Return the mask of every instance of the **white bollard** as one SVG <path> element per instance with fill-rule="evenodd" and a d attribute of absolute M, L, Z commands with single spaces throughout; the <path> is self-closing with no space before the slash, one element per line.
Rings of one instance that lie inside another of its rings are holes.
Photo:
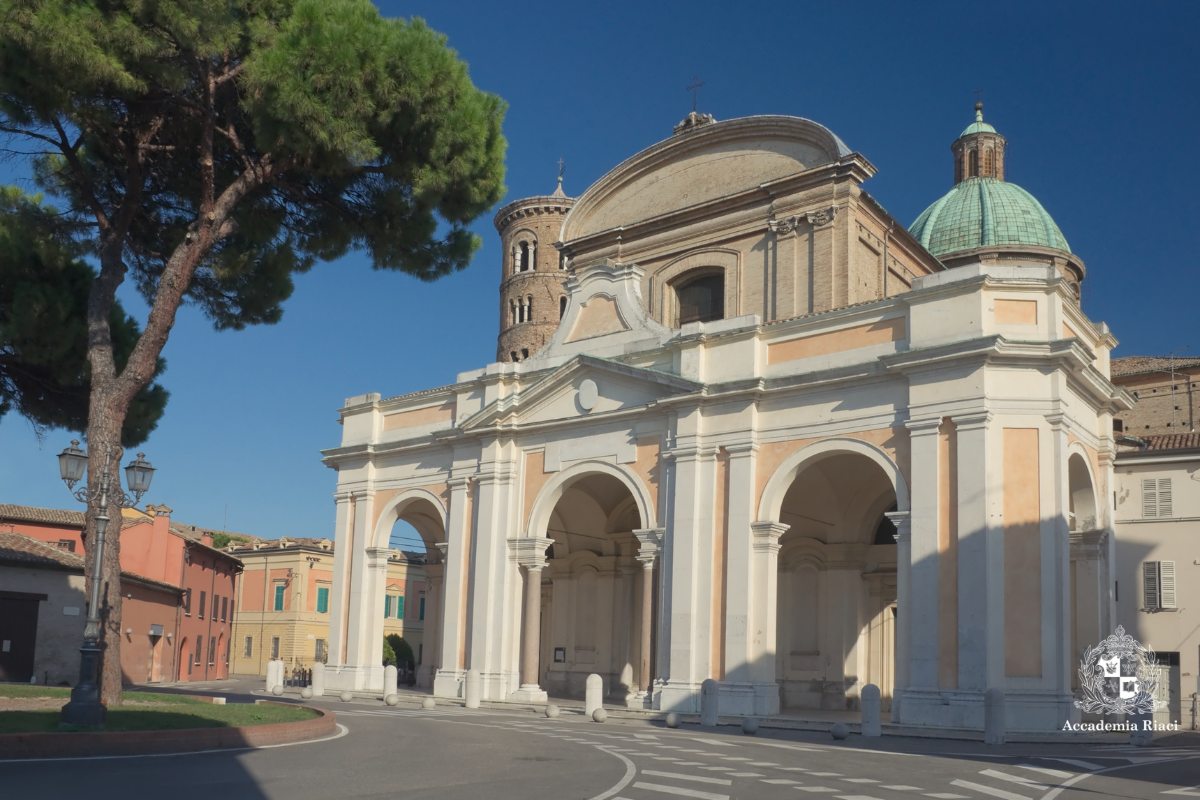
<path fill-rule="evenodd" d="M 702 727 L 715 727 L 718 723 L 718 707 L 719 685 L 717 681 L 711 678 L 703 681 L 701 685 L 701 718 L 700 723 Z"/>
<path fill-rule="evenodd" d="M 585 699 L 585 716 L 591 718 L 596 710 L 602 707 L 603 703 L 603 679 L 597 674 L 593 673 L 588 676 L 586 680 Z"/>
<path fill-rule="evenodd" d="M 269 695 L 272 691 L 275 684 L 274 680 L 275 674 L 275 661 L 272 660 L 267 662 L 266 669 L 266 673 L 264 690 Z"/>
<path fill-rule="evenodd" d="M 481 677 L 478 671 L 474 669 L 470 669 L 466 672 L 464 693 L 465 697 L 465 707 L 469 709 L 478 709 L 480 706 L 482 685 L 481 687 Z"/>
<path fill-rule="evenodd" d="M 986 745 L 1004 745 L 1006 740 L 1006 700 L 1004 691 L 998 688 L 990 688 L 985 691 L 984 704 L 984 739 Z"/>
<path fill-rule="evenodd" d="M 385 699 L 390 695 L 397 695 L 398 671 L 394 665 L 387 665 L 384 671 L 384 684 L 383 695 Z"/>
<path fill-rule="evenodd" d="M 861 735 L 865 737 L 881 737 L 881 691 L 875 684 L 868 684 L 863 687 L 860 698 L 861 706 Z"/>
<path fill-rule="evenodd" d="M 320 697 L 324 695 L 325 691 L 325 663 L 317 662 L 313 664 L 311 684 L 312 694 L 315 697 Z"/>
<path fill-rule="evenodd" d="M 1127 721 L 1133 725 L 1134 729 L 1130 731 L 1130 745 L 1142 747 L 1151 747 L 1153 742 L 1153 713 L 1136 713 L 1127 716 Z"/>

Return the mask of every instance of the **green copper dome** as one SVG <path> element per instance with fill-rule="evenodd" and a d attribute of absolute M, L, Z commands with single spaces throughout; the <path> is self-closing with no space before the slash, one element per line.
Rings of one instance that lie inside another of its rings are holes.
<path fill-rule="evenodd" d="M 957 184 L 944 196 L 924 211 L 910 227 L 910 231 L 930 253 L 937 257 L 950 253 L 997 245 L 1032 245 L 1070 252 L 1069 246 L 1057 225 L 1037 200 L 1025 190 L 1014 184 L 992 177 L 970 177 Z"/>
<path fill-rule="evenodd" d="M 976 105 L 976 112 L 975 121 L 971 124 L 961 133 L 959 138 L 972 134 L 985 132 L 988 133 L 996 133 L 995 127 L 983 121 L 982 108 L 982 103 Z"/>

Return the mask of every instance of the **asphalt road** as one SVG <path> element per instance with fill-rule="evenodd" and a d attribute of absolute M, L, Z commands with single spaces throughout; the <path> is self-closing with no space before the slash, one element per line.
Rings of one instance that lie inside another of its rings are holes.
<path fill-rule="evenodd" d="M 751 738 L 730 727 L 665 729 L 660 722 L 612 719 L 602 725 L 566 713 L 554 721 L 528 712 L 443 706 L 427 711 L 408 704 L 389 709 L 377 701 L 322 702 L 336 712 L 344 733 L 327 741 L 246 751 L 134 758 L 0 762 L 0 798 L 203 798 L 207 800 L 375 798 L 614 800 L 726 800 L 827 797 L 831 800 L 995 800 L 1072 800 L 1102 797 L 1176 799 L 1200 796 L 1200 744 L 1194 736 L 1172 737 L 1149 749 L 1107 745 L 1010 745 L 999 748 L 955 741 L 893 738 L 836 742 L 824 733 L 764 731 Z"/>

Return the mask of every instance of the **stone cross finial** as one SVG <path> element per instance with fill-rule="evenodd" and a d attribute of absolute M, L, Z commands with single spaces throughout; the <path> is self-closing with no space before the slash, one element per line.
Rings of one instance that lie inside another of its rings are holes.
<path fill-rule="evenodd" d="M 684 89 L 693 93 L 693 112 L 697 112 L 698 94 L 698 89 L 706 85 L 704 82 L 700 81 L 698 77 L 694 76 L 692 84 Z"/>

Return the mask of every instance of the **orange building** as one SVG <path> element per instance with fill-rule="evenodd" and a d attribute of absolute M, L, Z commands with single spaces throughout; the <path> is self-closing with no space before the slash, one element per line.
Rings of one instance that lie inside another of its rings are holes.
<path fill-rule="evenodd" d="M 157 681 L 196 681 L 228 678 L 230 633 L 233 619 L 237 577 L 242 567 L 240 560 L 213 547 L 213 531 L 171 522 L 170 507 L 147 505 L 144 512 L 136 509 L 122 509 L 121 562 L 123 572 L 145 584 L 167 586 L 179 591 L 180 598 L 169 636 L 152 634 L 156 627 L 146 627 L 137 603 L 143 602 L 143 589 L 123 589 L 123 627 L 126 631 L 122 661 L 126 666 L 125 649 L 137 654 L 134 661 L 151 665 L 148 669 L 125 670 L 130 682 Z M 83 535 L 84 516 L 83 512 L 0 504 L 0 531 L 8 530 L 38 539 L 82 558 L 85 543 Z M 152 658 L 154 650 L 164 651 Z"/>

